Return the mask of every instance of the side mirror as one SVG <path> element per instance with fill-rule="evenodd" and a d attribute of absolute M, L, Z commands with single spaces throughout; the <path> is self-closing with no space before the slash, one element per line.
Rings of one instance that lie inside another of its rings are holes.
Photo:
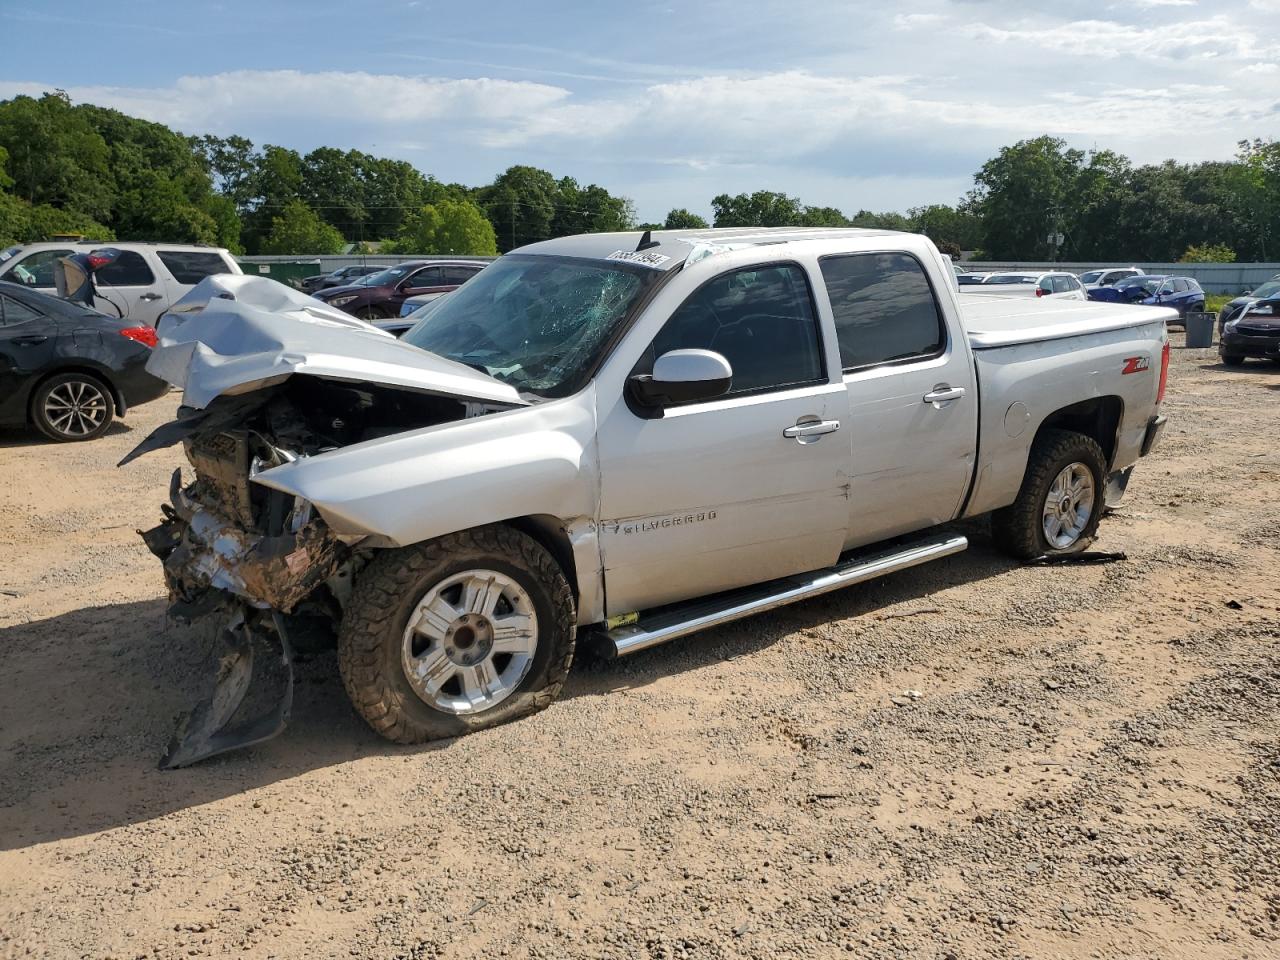
<path fill-rule="evenodd" d="M 732 369 L 727 359 L 717 352 L 700 349 L 681 349 L 665 353 L 655 361 L 652 374 L 637 374 L 628 379 L 629 388 L 637 402 L 649 407 L 658 407 L 711 399 L 722 396 L 729 390 L 732 380 Z"/>
<path fill-rule="evenodd" d="M 1253 293 L 1252 288 L 1248 290 L 1244 291 L 1243 296 L 1249 296 Z"/>

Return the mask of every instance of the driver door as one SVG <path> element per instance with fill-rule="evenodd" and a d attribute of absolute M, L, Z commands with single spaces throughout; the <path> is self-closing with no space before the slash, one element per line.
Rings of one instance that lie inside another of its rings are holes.
<path fill-rule="evenodd" d="M 613 616 L 828 566 L 837 560 L 846 533 L 848 446 L 838 433 L 848 407 L 843 383 L 832 383 L 807 274 L 797 263 L 782 263 L 725 272 L 696 290 L 670 317 L 637 366 L 637 373 L 650 369 L 655 358 L 675 349 L 700 348 L 723 354 L 734 371 L 729 393 L 715 399 L 666 407 L 660 414 L 616 397 L 597 430 L 601 477 L 600 538 L 604 564 L 607 615 Z"/>
<path fill-rule="evenodd" d="M 443 268 L 438 266 L 429 266 L 418 270 L 400 283 L 389 301 L 395 307 L 393 314 L 398 315 L 400 307 L 407 298 L 446 292 L 449 288 L 445 283 Z"/>

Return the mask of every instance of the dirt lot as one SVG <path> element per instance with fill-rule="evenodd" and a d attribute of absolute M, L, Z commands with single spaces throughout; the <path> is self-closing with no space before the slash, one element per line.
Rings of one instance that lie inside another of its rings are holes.
<path fill-rule="evenodd" d="M 1280 366 L 1224 370 L 1209 351 L 1176 350 L 1166 441 L 1138 470 L 1125 507 L 1103 523 L 1100 549 L 1127 551 L 1126 563 L 1021 569 L 991 550 L 979 526 L 968 554 L 651 651 L 615 665 L 578 664 L 561 701 L 531 720 L 427 748 L 396 748 L 376 738 L 347 707 L 331 652 L 303 665 L 292 727 L 271 744 L 173 774 L 155 770 L 176 718 L 204 688 L 209 648 L 196 633 L 165 627 L 159 569 L 133 531 L 154 521 L 179 453 L 156 454 L 120 471 L 112 464 L 176 405 L 169 399 L 134 412 L 127 427 L 90 446 L 52 446 L 12 432 L 0 442 L 0 955 L 68 957 L 286 956 L 291 957 L 1027 957 L 1272 958 L 1280 956 L 1280 393 Z"/>

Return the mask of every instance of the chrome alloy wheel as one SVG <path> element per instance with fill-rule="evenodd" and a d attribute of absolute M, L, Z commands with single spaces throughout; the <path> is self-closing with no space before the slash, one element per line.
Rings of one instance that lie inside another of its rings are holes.
<path fill-rule="evenodd" d="M 1046 541 L 1054 549 L 1067 549 L 1076 543 L 1088 525 L 1095 504 L 1095 484 L 1092 471 L 1084 463 L 1076 462 L 1068 465 L 1061 470 L 1049 488 L 1043 508 L 1042 526 Z"/>
<path fill-rule="evenodd" d="M 51 389 L 44 401 L 43 410 L 47 422 L 56 430 L 66 436 L 75 438 L 84 437 L 101 428 L 108 411 L 108 403 L 101 387 L 92 382 L 79 380 L 68 380 Z"/>
<path fill-rule="evenodd" d="M 474 714 L 494 707 L 513 693 L 530 669 L 537 647 L 538 625 L 534 603 L 526 591 L 510 576 L 491 570 L 469 570 L 448 577 L 429 589 L 411 613 L 403 635 L 402 664 L 405 676 L 417 696 L 434 709 L 454 715 Z"/>

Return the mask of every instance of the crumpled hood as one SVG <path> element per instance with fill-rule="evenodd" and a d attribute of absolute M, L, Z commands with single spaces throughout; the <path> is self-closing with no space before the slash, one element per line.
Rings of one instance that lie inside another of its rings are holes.
<path fill-rule="evenodd" d="M 476 370 L 422 350 L 322 302 L 271 279 L 258 276 L 217 275 L 205 278 L 173 305 L 157 324 L 159 342 L 146 366 L 149 372 L 184 389 L 184 405 L 202 409 L 218 396 L 242 394 L 277 383 L 296 373 L 346 381 L 376 383 L 480 402 L 527 405 L 514 388 Z"/>

